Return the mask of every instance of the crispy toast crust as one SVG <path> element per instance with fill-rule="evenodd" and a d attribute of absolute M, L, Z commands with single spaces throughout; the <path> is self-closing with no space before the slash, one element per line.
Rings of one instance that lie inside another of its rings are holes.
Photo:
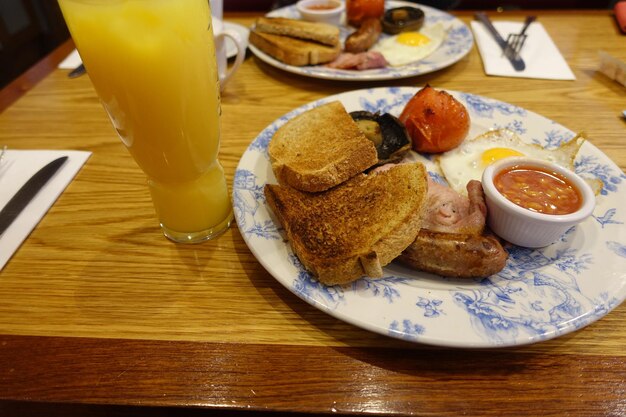
<path fill-rule="evenodd" d="M 264 33 L 252 30 L 249 36 L 249 42 L 267 54 L 280 61 L 288 65 L 297 66 L 316 65 L 326 63 L 334 60 L 341 52 L 340 45 L 332 46 L 324 45 L 314 42 L 294 38 L 286 36 Z"/>
<path fill-rule="evenodd" d="M 304 193 L 289 187 L 269 184 L 265 185 L 265 194 L 268 204 L 285 231 L 292 248 L 304 266 L 316 276 L 320 282 L 328 285 L 343 284 L 353 281 L 364 275 L 374 278 L 382 276 L 382 268 L 399 255 L 414 241 L 419 231 L 421 213 L 426 197 L 427 190 L 426 171 L 421 163 L 400 164 L 382 172 L 358 175 L 339 186 L 322 193 Z"/>
<path fill-rule="evenodd" d="M 254 29 L 258 32 L 292 37 L 315 42 L 331 46 L 338 46 L 340 43 L 340 31 L 338 27 L 329 24 L 318 22 L 309 22 L 300 20 L 278 17 L 271 18 L 265 17 L 261 17 L 256 20 Z"/>
<path fill-rule="evenodd" d="M 375 146 L 361 131 L 340 102 L 336 101 L 315 108 L 297 116 L 277 130 L 269 144 L 268 149 L 273 171 L 279 183 L 304 191 L 317 192 L 326 190 L 343 182 L 377 163 L 378 158 Z"/>

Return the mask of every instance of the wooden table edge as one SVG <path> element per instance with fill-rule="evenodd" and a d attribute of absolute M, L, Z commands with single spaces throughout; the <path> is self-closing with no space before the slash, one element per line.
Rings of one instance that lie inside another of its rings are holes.
<path fill-rule="evenodd" d="M 626 357 L 566 354 L 553 355 L 548 352 L 532 352 L 522 348 L 511 350 L 464 350 L 431 348 L 420 346 L 403 348 L 359 347 L 339 347 L 93 338 L 0 335 L 0 410 L 32 409 L 35 416 L 44 404 L 64 415 L 83 412 L 86 406 L 103 413 L 140 407 L 158 412 L 179 408 L 220 412 L 233 411 L 266 411 L 307 413 L 370 414 L 369 405 L 383 401 L 382 414 L 455 415 L 484 411 L 483 415 L 557 415 L 565 410 L 570 415 L 612 415 L 610 411 L 619 401 L 620 384 L 626 375 Z M 433 393 L 432 404 L 417 409 L 414 397 L 425 389 Z M 449 389 L 457 390 L 456 402 L 465 404 L 465 410 L 449 400 Z M 496 404 L 496 399 L 506 397 L 506 392 L 513 396 L 508 404 Z M 558 393 L 567 402 L 550 402 Z"/>

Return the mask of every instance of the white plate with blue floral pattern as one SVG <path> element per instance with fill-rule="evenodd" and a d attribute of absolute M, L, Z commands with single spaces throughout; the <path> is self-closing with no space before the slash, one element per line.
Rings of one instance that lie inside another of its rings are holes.
<path fill-rule="evenodd" d="M 299 67 L 285 64 L 258 49 L 253 45 L 249 45 L 250 50 L 261 60 L 273 66 L 289 72 L 311 77 L 331 80 L 360 81 L 386 80 L 410 77 L 433 72 L 451 65 L 463 58 L 471 49 L 473 45 L 473 34 L 466 24 L 457 18 L 443 11 L 420 4 L 400 1 L 385 1 L 385 8 L 391 8 L 405 6 L 419 7 L 425 12 L 424 26 L 429 26 L 441 21 L 447 29 L 447 35 L 441 46 L 427 57 L 417 62 L 398 67 L 391 67 L 359 71 L 335 69 L 322 65 Z M 268 17 L 283 17 L 295 19 L 300 19 L 300 15 L 294 4 L 273 11 L 267 14 Z M 342 42 L 355 29 L 343 24 L 340 28 L 340 35 Z M 382 33 L 381 39 L 390 36 Z"/>
<path fill-rule="evenodd" d="M 394 87 L 351 91 L 307 104 L 281 117 L 261 132 L 244 153 L 236 170 L 233 191 L 234 210 L 239 229 L 254 256 L 280 283 L 311 305 L 341 320 L 377 333 L 414 342 L 451 347 L 494 347 L 524 345 L 554 338 L 581 328 L 604 316 L 626 298 L 626 175 L 605 155 L 587 140 L 580 149 L 575 162 L 575 171 L 584 177 L 597 178 L 604 182 L 593 216 L 567 232 L 558 242 L 539 250 L 508 246 L 509 260 L 502 272 L 485 279 L 452 279 L 412 270 L 393 262 L 384 269 L 384 278 L 378 280 L 362 278 L 352 284 L 328 287 L 321 284 L 304 269 L 292 251 L 279 225 L 273 222 L 262 191 L 266 183 L 276 183 L 267 154 L 267 146 L 275 131 L 289 119 L 309 109 L 333 100 L 340 100 L 348 111 L 363 110 L 387 112 L 398 116 L 405 104 L 419 89 L 411 87 Z M 507 128 L 513 130 L 525 141 L 552 148 L 575 137 L 572 131 L 539 115 L 510 104 L 471 94 L 450 91 L 469 111 L 472 122 L 470 137 L 493 128 Z M 423 157 L 429 172 L 435 164 Z"/>

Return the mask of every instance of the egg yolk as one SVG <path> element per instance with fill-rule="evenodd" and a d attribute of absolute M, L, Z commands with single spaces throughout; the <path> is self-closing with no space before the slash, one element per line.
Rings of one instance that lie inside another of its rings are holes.
<path fill-rule="evenodd" d="M 398 35 L 395 42 L 405 45 L 412 46 L 420 46 L 425 45 L 431 42 L 430 38 L 420 33 L 416 32 L 405 32 Z"/>
<path fill-rule="evenodd" d="M 501 148 L 498 147 L 489 149 L 482 153 L 481 157 L 481 161 L 483 166 L 487 166 L 499 160 L 507 157 L 516 156 L 525 156 L 524 154 L 518 151 L 508 148 Z"/>

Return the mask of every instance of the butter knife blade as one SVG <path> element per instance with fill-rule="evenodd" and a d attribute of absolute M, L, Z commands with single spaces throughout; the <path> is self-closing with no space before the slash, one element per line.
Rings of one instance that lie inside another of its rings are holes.
<path fill-rule="evenodd" d="M 63 156 L 52 161 L 42 168 L 29 179 L 17 192 L 9 201 L 0 212 L 0 237 L 19 215 L 23 210 L 67 160 L 68 156 Z"/>
<path fill-rule="evenodd" d="M 516 71 L 523 71 L 525 68 L 525 64 L 522 58 L 509 48 L 507 43 L 501 35 L 499 34 L 486 14 L 481 12 L 475 14 L 476 18 L 482 22 L 498 44 L 502 50 L 504 54 L 511 63 L 513 67 Z"/>
<path fill-rule="evenodd" d="M 84 64 L 81 63 L 81 64 L 72 70 L 68 75 L 69 78 L 75 78 L 80 76 L 86 73 L 86 69 L 84 65 Z"/>

